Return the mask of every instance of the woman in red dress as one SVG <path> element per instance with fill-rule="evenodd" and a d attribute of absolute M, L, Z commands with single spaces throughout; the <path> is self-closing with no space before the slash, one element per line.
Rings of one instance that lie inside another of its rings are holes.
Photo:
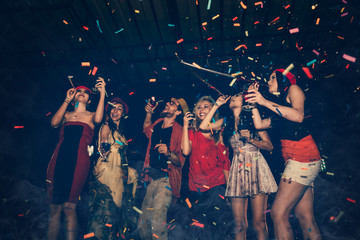
<path fill-rule="evenodd" d="M 94 124 L 98 124 L 102 121 L 104 109 L 105 91 L 105 84 L 104 79 L 99 78 L 95 87 L 100 91 L 100 99 L 97 107 L 96 112 L 89 112 L 86 108 L 90 101 L 90 96 L 91 90 L 86 87 L 82 86 L 68 90 L 66 98 L 51 120 L 51 127 L 57 127 L 61 126 L 59 141 L 48 166 L 47 175 L 48 192 L 50 203 L 50 217 L 49 221 L 47 239 L 57 239 L 61 213 L 63 211 L 66 219 L 67 239 L 70 240 L 76 239 L 77 235 L 77 222 L 76 205 L 83 187 L 87 179 L 90 166 L 90 159 L 88 151 L 89 144 L 91 144 L 94 133 Z M 68 106 L 72 101 L 75 105 L 75 109 L 71 112 L 66 111 Z"/>

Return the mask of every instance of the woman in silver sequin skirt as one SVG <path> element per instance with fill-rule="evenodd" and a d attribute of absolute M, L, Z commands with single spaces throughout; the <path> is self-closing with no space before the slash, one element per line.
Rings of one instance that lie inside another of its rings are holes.
<path fill-rule="evenodd" d="M 230 117 L 223 132 L 224 142 L 230 143 L 233 153 L 233 157 L 228 179 L 226 192 L 225 196 L 231 199 L 232 208 L 235 221 L 235 239 L 246 239 L 246 232 L 248 224 L 247 219 L 247 208 L 250 199 L 250 203 L 252 214 L 252 226 L 256 233 L 258 239 L 268 239 L 268 232 L 266 222 L 266 218 L 267 198 L 268 194 L 277 192 L 277 185 L 268 165 L 262 154 L 260 153 L 260 149 L 272 151 L 273 147 L 269 137 L 266 131 L 256 131 L 252 126 L 252 122 L 251 113 L 242 112 L 243 97 L 240 93 L 231 97 L 229 106 L 233 113 L 233 117 Z M 220 97 L 217 101 L 219 105 L 226 103 Z"/>

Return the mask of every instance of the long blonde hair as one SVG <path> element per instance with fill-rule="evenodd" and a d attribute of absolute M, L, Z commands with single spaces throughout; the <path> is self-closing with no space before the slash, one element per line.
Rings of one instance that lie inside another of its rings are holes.
<path fill-rule="evenodd" d="M 199 105 L 204 101 L 208 101 L 211 105 L 212 108 L 214 106 L 215 100 L 210 96 L 204 96 L 200 98 L 195 105 L 195 106 L 192 112 L 195 116 L 195 120 L 192 122 L 191 126 L 195 131 L 199 131 L 200 130 L 199 128 L 201 121 L 198 117 L 196 113 L 197 110 Z M 216 143 L 219 139 L 220 130 L 217 131 L 213 131 L 211 135 L 212 137 L 215 141 Z M 218 121 L 220 118 L 218 111 L 214 114 L 213 119 L 213 120 Z"/>

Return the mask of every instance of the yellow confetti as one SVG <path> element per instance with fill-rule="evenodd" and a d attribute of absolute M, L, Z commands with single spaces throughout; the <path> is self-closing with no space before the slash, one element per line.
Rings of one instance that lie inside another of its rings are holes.
<path fill-rule="evenodd" d="M 135 10 L 135 13 L 140 13 L 140 11 L 139 10 Z"/>
<path fill-rule="evenodd" d="M 149 82 L 156 82 L 156 79 L 150 79 Z"/>
<path fill-rule="evenodd" d="M 215 15 L 217 16 L 212 17 L 212 21 L 213 20 L 219 17 L 219 14 Z"/>
<path fill-rule="evenodd" d="M 241 0 L 240 5 L 245 9 L 247 9 L 247 7 Z"/>
<path fill-rule="evenodd" d="M 135 206 L 133 206 L 133 209 L 140 214 L 143 214 L 143 212 Z"/>
<path fill-rule="evenodd" d="M 240 23 L 234 23 L 234 25 L 233 23 L 234 27 L 240 27 Z"/>

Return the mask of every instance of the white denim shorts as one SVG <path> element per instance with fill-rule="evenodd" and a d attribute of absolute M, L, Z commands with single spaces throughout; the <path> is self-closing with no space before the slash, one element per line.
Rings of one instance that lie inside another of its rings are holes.
<path fill-rule="evenodd" d="M 304 163 L 296 161 L 289 159 L 286 164 L 286 166 L 281 178 L 282 179 L 287 179 L 301 184 L 307 186 L 312 186 L 312 184 L 320 171 L 321 167 L 321 164 L 322 160 L 314 161 L 315 162 Z"/>

